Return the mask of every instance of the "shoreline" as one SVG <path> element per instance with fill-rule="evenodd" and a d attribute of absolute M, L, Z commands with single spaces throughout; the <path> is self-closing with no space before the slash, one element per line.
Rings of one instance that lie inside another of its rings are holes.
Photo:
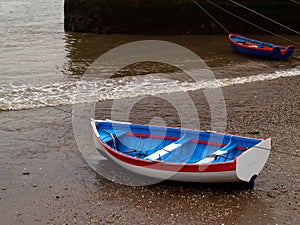
<path fill-rule="evenodd" d="M 0 163 L 1 171 L 0 187 L 1 221 L 6 224 L 143 224 L 155 224 L 159 223 L 170 224 L 204 224 L 210 223 L 239 224 L 299 224 L 299 189 L 297 183 L 299 179 L 297 159 L 278 152 L 298 153 L 300 124 L 299 117 L 300 106 L 298 93 L 300 82 L 300 76 L 292 77 L 241 85 L 235 85 L 222 88 L 226 102 L 228 119 L 226 132 L 240 134 L 259 132 L 254 137 L 272 137 L 273 141 L 272 151 L 266 166 L 256 180 L 254 190 L 244 190 L 234 185 L 207 185 L 171 182 L 165 182 L 149 186 L 133 187 L 118 184 L 107 180 L 94 172 L 83 159 L 77 147 L 72 129 L 72 122 L 69 116 L 52 108 L 45 108 L 15 111 L 2 111 L 0 131 L 2 136 L 1 153 L 3 159 Z M 201 90 L 189 92 L 201 115 L 203 129 L 209 129 L 209 112 L 203 94 Z M 147 123 L 156 112 L 164 113 L 155 108 L 153 113 L 145 114 L 143 107 L 136 106 L 132 112 L 131 120 Z M 101 117 L 109 117 L 111 102 L 100 102 L 96 106 L 101 109 Z M 176 124 L 178 117 L 166 117 L 167 123 Z M 68 110 L 71 106 L 61 106 L 62 110 Z"/>

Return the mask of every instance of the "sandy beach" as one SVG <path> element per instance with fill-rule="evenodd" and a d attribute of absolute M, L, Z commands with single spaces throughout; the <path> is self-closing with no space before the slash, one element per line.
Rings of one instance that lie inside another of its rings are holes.
<path fill-rule="evenodd" d="M 273 141 L 272 151 L 266 166 L 256 180 L 254 190 L 248 190 L 239 185 L 226 184 L 214 185 L 171 182 L 164 182 L 148 186 L 135 187 L 118 184 L 104 178 L 92 170 L 82 157 L 74 139 L 70 115 L 51 107 L 18 111 L 4 111 L 0 113 L 1 155 L 0 203 L 1 209 L 0 220 L 2 224 L 158 224 L 296 224 L 300 223 L 299 208 L 299 144 L 300 111 L 299 96 L 300 77 L 280 78 L 275 80 L 238 85 L 223 88 L 228 114 L 228 122 L 226 132 L 230 133 L 264 138 L 271 137 Z M 195 91 L 190 93 L 199 110 L 204 107 L 201 91 Z M 134 118 L 142 123 L 149 121 L 142 111 L 137 109 L 134 113 Z M 105 108 L 108 115 L 110 102 L 98 103 L 99 108 Z M 202 118 L 204 130 L 209 128 L 209 122 Z M 72 106 L 63 106 L 59 109 L 70 111 Z M 287 154 L 297 154 L 297 157 Z"/>
<path fill-rule="evenodd" d="M 65 32 L 64 27 L 64 1 L 58 0 L 45 1 L 39 0 L 10 0 L 1 2 L 0 13 L 0 208 L 0 225 L 36 225 L 161 224 L 223 224 L 300 225 L 299 181 L 300 129 L 300 76 L 299 35 L 255 34 L 242 23 L 238 26 L 245 29 L 251 38 L 286 46 L 296 44 L 295 54 L 287 61 L 259 60 L 237 54 L 231 50 L 227 35 L 180 35 L 176 36 L 112 35 Z M 89 118 L 111 119 L 115 99 L 133 99 L 138 95 L 144 98 L 131 108 L 128 122 L 145 123 L 164 123 L 169 126 L 180 126 L 182 119 L 192 129 L 194 119 L 199 119 L 201 129 L 211 129 L 211 122 L 214 112 L 205 96 L 202 85 L 208 80 L 201 76 L 203 67 L 196 66 L 185 70 L 202 78 L 193 86 L 188 80 L 187 74 L 179 73 L 181 66 L 198 62 L 194 55 L 199 56 L 205 63 L 204 71 L 209 72 L 208 67 L 213 70 L 215 77 L 220 81 L 227 111 L 225 133 L 261 138 L 272 138 L 273 145 L 269 160 L 256 180 L 252 191 L 241 184 L 213 184 L 183 183 L 166 181 L 144 186 L 119 184 L 120 179 L 134 185 L 138 180 L 103 158 L 97 151 L 93 142 Z M 103 78 L 98 81 L 86 79 L 86 72 L 92 63 L 101 56 L 114 48 L 137 41 L 158 40 L 173 44 L 164 51 L 159 46 L 155 60 L 138 60 L 121 66 L 117 72 L 113 70 L 124 59 L 130 59 L 134 56 L 145 57 L 155 49 L 136 48 L 127 55 L 117 54 L 91 78 Z M 197 118 L 192 117 L 189 110 L 182 110 L 185 118 L 180 117 L 177 108 L 186 109 L 183 105 L 171 103 L 185 102 L 176 95 L 179 89 L 191 98 L 198 114 Z M 94 116 L 84 104 L 88 100 L 98 101 Z M 161 90 L 170 95 L 174 95 L 174 102 L 168 102 L 160 98 Z M 83 151 L 98 153 L 88 163 L 84 157 Z M 74 114 L 74 102 L 82 105 L 84 114 Z M 295 11 L 299 4 L 295 1 L 288 1 Z M 228 16 L 227 29 L 235 25 Z M 202 21 L 195 21 L 196 28 L 207 29 L 201 26 Z M 106 83 L 102 82 L 106 75 L 114 75 Z M 174 19 L 181 19 L 177 16 L 170 19 L 172 25 L 178 26 Z M 269 29 L 281 33 L 274 23 Z M 98 173 L 90 167 L 92 161 L 97 167 Z M 183 50 L 183 54 L 175 49 L 175 44 Z M 182 58 L 187 52 L 194 57 Z M 291 13 L 285 19 L 291 22 Z M 232 27 L 232 32 L 241 33 Z M 83 118 L 77 123 L 74 118 Z"/>

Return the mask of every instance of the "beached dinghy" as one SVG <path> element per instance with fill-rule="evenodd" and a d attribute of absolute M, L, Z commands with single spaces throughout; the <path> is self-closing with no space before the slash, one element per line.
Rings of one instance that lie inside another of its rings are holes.
<path fill-rule="evenodd" d="M 152 126 L 135 124 L 106 120 L 92 120 L 91 123 L 93 130 L 95 143 L 98 150 L 126 169 L 149 177 L 155 178 L 189 182 L 201 182 L 205 183 L 216 182 L 252 182 L 262 169 L 269 156 L 271 147 L 271 139 L 257 139 L 251 138 L 205 131 L 201 131 L 167 127 Z"/>
<path fill-rule="evenodd" d="M 231 43 L 231 48 L 237 52 L 246 55 L 258 58 L 266 59 L 279 60 L 283 60 L 287 59 L 291 56 L 293 55 L 295 47 L 291 45 L 292 46 L 281 46 L 270 43 L 260 41 L 249 38 L 247 38 L 238 34 L 229 34 L 229 40 Z"/>

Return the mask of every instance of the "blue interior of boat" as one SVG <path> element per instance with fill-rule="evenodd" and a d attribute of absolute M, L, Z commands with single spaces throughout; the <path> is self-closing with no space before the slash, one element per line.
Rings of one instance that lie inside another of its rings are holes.
<path fill-rule="evenodd" d="M 211 163 L 227 162 L 232 160 L 249 148 L 259 143 L 261 140 L 256 139 L 204 131 L 188 130 L 181 129 L 132 124 L 123 124 L 108 122 L 98 122 L 97 129 L 102 141 L 109 146 L 119 152 L 127 155 L 133 157 L 146 160 L 162 161 L 170 163 L 196 163 L 203 159 L 212 155 L 217 152 L 218 154 Z"/>
<path fill-rule="evenodd" d="M 255 44 L 257 44 L 257 47 L 261 48 L 266 47 L 268 47 L 273 48 L 275 45 L 271 43 L 265 42 L 260 41 L 249 38 L 238 36 L 231 36 L 231 39 L 235 42 L 245 44 L 247 42 Z M 283 46 L 279 46 L 283 49 L 285 49 L 285 47 Z"/>

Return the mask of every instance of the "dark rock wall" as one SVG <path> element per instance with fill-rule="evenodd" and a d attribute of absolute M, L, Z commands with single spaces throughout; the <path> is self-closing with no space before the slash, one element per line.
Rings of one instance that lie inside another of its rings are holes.
<path fill-rule="evenodd" d="M 65 6 L 64 10 L 65 16 L 65 30 L 76 32 L 87 32 L 107 34 L 115 33 L 138 34 L 148 34 L 152 35 L 157 34 L 167 35 L 174 34 L 200 34 L 227 33 L 219 26 L 203 11 L 194 4 L 192 0 L 65 0 Z M 296 30 L 300 30 L 300 5 L 288 0 L 235 0 L 238 2 L 279 22 Z M 236 18 L 217 8 L 204 0 L 198 0 L 199 4 L 203 7 L 220 22 L 231 32 L 236 33 L 262 33 L 265 32 Z M 290 31 L 275 24 L 236 5 L 225 0 L 211 0 L 216 4 L 229 11 L 240 16 L 244 19 L 277 33 L 291 33 Z"/>

